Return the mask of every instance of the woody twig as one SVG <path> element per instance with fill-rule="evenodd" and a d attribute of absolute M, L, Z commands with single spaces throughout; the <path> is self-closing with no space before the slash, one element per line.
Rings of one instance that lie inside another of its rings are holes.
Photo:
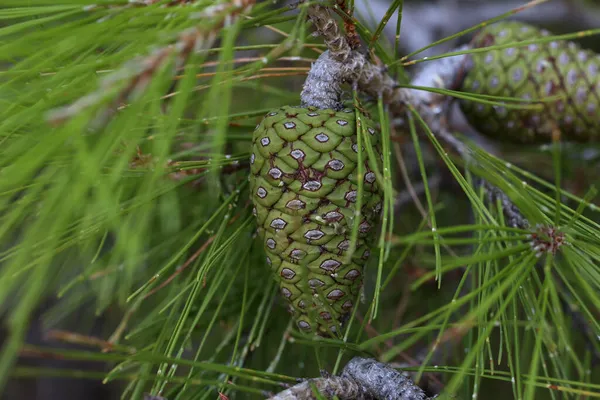
<path fill-rule="evenodd" d="M 344 368 L 340 376 L 330 376 L 307 380 L 270 398 L 270 400 L 311 400 L 324 397 L 328 399 L 338 398 L 342 400 L 430 400 L 423 390 L 401 372 L 384 363 L 369 358 L 353 357 Z M 317 389 L 317 394 L 314 389 Z"/>

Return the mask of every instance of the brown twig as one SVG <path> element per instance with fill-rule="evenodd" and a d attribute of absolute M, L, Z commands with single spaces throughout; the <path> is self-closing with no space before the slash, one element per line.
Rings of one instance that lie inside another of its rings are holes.
<path fill-rule="evenodd" d="M 359 48 L 361 43 L 360 38 L 356 30 L 355 19 L 354 21 L 353 16 L 354 8 L 348 6 L 348 0 L 336 0 L 336 7 L 335 9 L 338 15 L 343 19 L 344 23 L 344 29 L 346 33 L 346 37 L 351 48 L 355 49 Z"/>
<path fill-rule="evenodd" d="M 135 348 L 128 346 L 116 346 L 115 344 L 103 339 L 62 330 L 51 330 L 46 335 L 47 340 L 57 340 L 62 342 L 100 348 L 104 351 L 124 350 L 132 354 L 136 352 Z"/>

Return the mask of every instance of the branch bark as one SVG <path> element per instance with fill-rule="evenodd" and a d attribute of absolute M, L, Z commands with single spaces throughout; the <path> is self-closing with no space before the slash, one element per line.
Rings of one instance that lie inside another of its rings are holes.
<path fill-rule="evenodd" d="M 336 396 L 341 400 L 426 400 L 430 399 L 421 388 L 415 385 L 413 381 L 402 373 L 385 364 L 369 358 L 354 357 L 345 367 L 340 376 L 332 376 L 307 380 L 270 398 L 270 400 L 315 400 L 319 398 L 312 389 L 317 388 L 321 397 L 332 399 Z"/>

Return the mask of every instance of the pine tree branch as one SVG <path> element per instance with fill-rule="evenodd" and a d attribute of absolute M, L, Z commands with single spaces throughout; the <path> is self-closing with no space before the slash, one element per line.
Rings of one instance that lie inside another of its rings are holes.
<path fill-rule="evenodd" d="M 402 373 L 390 367 L 386 364 L 370 359 L 359 357 L 354 357 L 345 367 L 341 376 L 356 380 L 363 387 L 366 392 L 372 394 L 375 399 L 398 400 L 425 400 L 429 398 L 422 389 L 415 385 L 412 381 Z"/>
<path fill-rule="evenodd" d="M 363 54 L 353 49 L 327 8 L 320 5 L 311 5 L 308 11 L 309 18 L 323 38 L 329 52 L 323 53 L 309 74 L 302 94 L 303 104 L 313 105 L 323 108 L 341 108 L 339 98 L 342 91 L 339 82 L 345 81 L 357 85 L 358 89 L 373 97 L 382 97 L 383 102 L 389 106 L 391 112 L 397 116 L 403 115 L 406 111 L 406 105 L 410 103 L 428 125 L 432 132 L 467 160 L 472 161 L 471 150 L 451 133 L 448 121 L 450 101 L 447 96 L 429 91 L 418 89 L 400 88 L 394 79 L 389 76 L 383 67 L 378 66 L 369 61 Z M 469 58 L 467 54 L 452 57 L 442 58 L 428 64 L 419 71 L 411 82 L 411 86 L 441 89 L 455 89 L 459 84 Z M 528 222 L 505 193 L 486 182 L 482 184 L 490 194 L 490 200 L 500 199 L 509 223 L 516 227 L 530 226 Z M 469 46 L 463 46 L 456 51 L 467 50 Z M 335 92 L 335 99 L 330 95 Z"/>
<path fill-rule="evenodd" d="M 340 400 L 375 400 L 372 396 L 368 395 L 359 384 L 355 380 L 337 376 L 326 377 L 310 379 L 304 381 L 269 398 L 271 400 L 318 400 L 315 394 L 315 390 L 323 397 L 327 399 L 332 399 L 337 397 Z"/>
<path fill-rule="evenodd" d="M 530 222 L 523 216 L 518 207 L 514 205 L 510 199 L 503 191 L 484 180 L 481 180 L 480 184 L 487 192 L 489 202 L 493 204 L 498 201 L 500 202 L 503 211 L 507 226 L 523 229 L 530 229 Z"/>
<path fill-rule="evenodd" d="M 318 399 L 312 388 L 316 388 L 321 396 L 331 400 L 336 396 L 341 400 L 428 400 L 429 398 L 422 389 L 415 385 L 410 378 L 384 363 L 371 359 L 359 357 L 354 357 L 345 367 L 340 376 L 334 376 L 310 379 L 292 387 L 270 398 L 270 400 L 314 400 Z"/>

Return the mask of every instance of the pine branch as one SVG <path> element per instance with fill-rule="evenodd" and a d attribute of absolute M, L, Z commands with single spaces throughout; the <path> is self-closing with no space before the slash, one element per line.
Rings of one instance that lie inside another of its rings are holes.
<path fill-rule="evenodd" d="M 412 87 L 421 87 L 417 89 L 400 88 L 395 80 L 388 75 L 385 69 L 370 62 L 363 54 L 352 48 L 327 8 L 320 5 L 311 5 L 308 12 L 309 17 L 327 45 L 329 54 L 322 55 L 313 68 L 306 82 L 302 96 L 304 104 L 319 105 L 323 108 L 341 108 L 339 97 L 342 91 L 339 82 L 346 81 L 356 85 L 361 91 L 375 98 L 381 97 L 384 103 L 388 105 L 391 112 L 397 116 L 405 115 L 407 105 L 414 107 L 432 131 L 466 160 L 473 161 L 472 153 L 467 146 L 456 138 L 450 130 L 448 121 L 449 103 L 447 96 L 432 91 L 422 90 L 427 88 L 442 89 L 455 89 L 460 82 L 468 55 L 462 55 L 436 60 L 420 70 L 411 83 Z M 500 198 L 511 225 L 520 227 L 528 224 L 518 209 L 503 192 L 486 182 L 483 186 L 491 193 L 492 199 Z M 466 50 L 470 46 L 463 46 L 456 51 Z M 331 92 L 336 93 L 335 98 L 328 97 Z"/>
<path fill-rule="evenodd" d="M 515 206 L 507 195 L 503 191 L 484 180 L 481 180 L 481 184 L 487 191 L 489 201 L 492 205 L 497 201 L 499 201 L 502 207 L 506 221 L 507 226 L 525 229 L 525 230 L 530 228 L 530 223 L 522 214 L 520 210 Z"/>
<path fill-rule="evenodd" d="M 316 392 L 323 398 L 330 399 L 338 398 L 340 400 L 373 400 L 374 398 L 365 392 L 357 381 L 345 377 L 331 376 L 330 377 L 316 378 L 306 380 L 269 398 L 271 400 L 318 400 Z"/>
<path fill-rule="evenodd" d="M 317 400 L 318 398 L 312 389 L 316 388 L 320 395 L 332 400 L 336 396 L 341 400 L 429 400 L 428 396 L 408 378 L 402 373 L 385 364 L 372 359 L 354 357 L 344 368 L 340 376 L 332 376 L 307 380 L 270 398 L 270 400 Z"/>
<path fill-rule="evenodd" d="M 385 364 L 372 359 L 358 357 L 354 357 L 345 367 L 342 376 L 353 379 L 359 383 L 367 393 L 371 393 L 375 399 L 404 400 L 426 400 L 430 398 L 417 386 L 408 378 L 398 371 Z"/>

